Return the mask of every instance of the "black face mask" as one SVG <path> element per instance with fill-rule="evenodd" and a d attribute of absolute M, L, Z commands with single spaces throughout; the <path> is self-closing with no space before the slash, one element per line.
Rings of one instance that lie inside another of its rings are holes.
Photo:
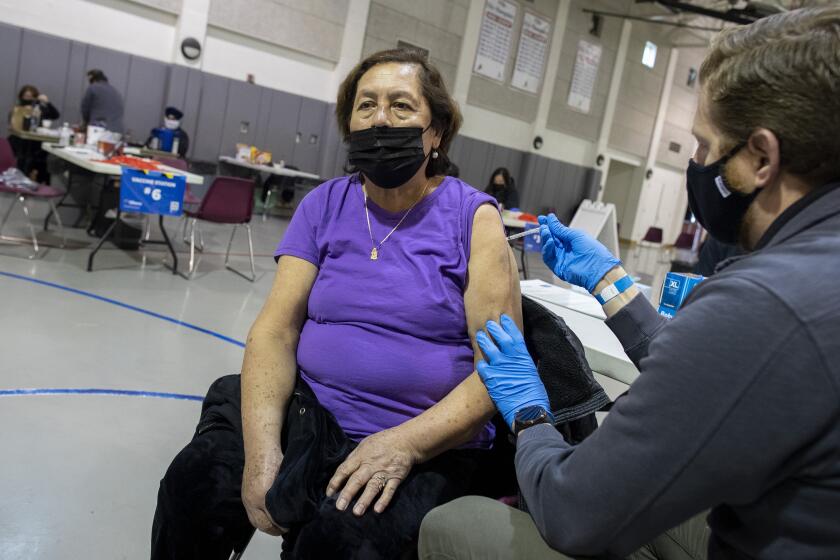
<path fill-rule="evenodd" d="M 733 190 L 728 186 L 724 177 L 724 168 L 729 159 L 744 147 L 746 143 L 741 143 L 717 161 L 705 166 L 690 160 L 687 171 L 687 189 L 690 209 L 700 224 L 717 240 L 723 243 L 734 244 L 738 241 L 739 232 L 746 211 L 758 194 L 760 188 L 749 194 L 743 194 Z"/>
<path fill-rule="evenodd" d="M 31 99 L 27 100 L 20 100 L 19 103 L 22 106 L 30 106 L 35 104 L 35 100 L 34 99 Z"/>
<path fill-rule="evenodd" d="M 416 174 L 428 156 L 424 152 L 422 135 L 425 130 L 419 127 L 374 127 L 350 133 L 348 162 L 359 170 L 377 186 L 388 189 L 399 187 L 404 184 Z"/>

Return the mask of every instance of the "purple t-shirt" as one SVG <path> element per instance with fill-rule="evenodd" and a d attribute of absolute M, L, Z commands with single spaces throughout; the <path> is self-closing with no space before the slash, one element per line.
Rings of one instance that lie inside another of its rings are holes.
<path fill-rule="evenodd" d="M 301 373 L 322 404 L 333 413 L 347 435 L 356 440 L 403 423 L 437 403 L 474 371 L 474 354 L 468 333 L 464 302 L 473 218 L 480 204 L 496 204 L 493 198 L 454 178 L 446 177 L 439 187 L 417 204 L 400 226 L 380 248 L 377 261 L 369 259 L 372 247 L 365 216 L 363 191 L 357 177 L 336 178 L 319 186 L 303 199 L 274 255 L 291 255 L 312 262 L 319 270 L 309 297 L 307 318 L 300 334 L 297 359 Z M 370 221 L 375 241 L 381 241 L 404 214 L 386 211 L 368 199 Z M 489 447 L 495 434 L 492 424 L 488 424 L 466 447 Z"/>

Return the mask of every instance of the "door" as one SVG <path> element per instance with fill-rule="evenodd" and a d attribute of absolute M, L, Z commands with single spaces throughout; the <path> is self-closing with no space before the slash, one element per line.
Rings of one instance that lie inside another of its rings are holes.
<path fill-rule="evenodd" d="M 304 171 L 317 173 L 321 146 L 321 139 L 324 129 L 324 124 L 327 104 L 321 101 L 304 97 L 301 102 L 298 125 L 294 140 L 294 148 L 293 163 Z"/>
<path fill-rule="evenodd" d="M 633 201 L 633 180 L 637 167 L 612 159 L 609 164 L 608 173 L 602 202 L 615 204 L 616 210 L 616 216 L 620 238 L 630 239 L 631 231 L 627 228 L 632 226 L 632 220 L 628 216 L 628 209 L 635 216 L 638 200 L 638 196 Z"/>

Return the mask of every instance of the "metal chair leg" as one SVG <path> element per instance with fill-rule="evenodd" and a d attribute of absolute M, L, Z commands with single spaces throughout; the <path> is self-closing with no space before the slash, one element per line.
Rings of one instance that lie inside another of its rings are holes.
<path fill-rule="evenodd" d="M 229 258 L 233 241 L 238 225 L 234 225 L 234 227 L 229 242 L 225 257 L 225 267 L 235 273 L 252 282 L 255 282 L 256 276 L 253 255 L 253 249 L 251 231 L 249 224 L 244 224 L 248 234 L 251 263 L 251 277 L 247 276 L 229 265 Z"/>
<path fill-rule="evenodd" d="M 66 235 L 61 218 L 53 199 L 48 199 L 48 203 L 50 207 L 60 232 L 62 241 L 60 247 L 63 248 L 66 246 Z"/>
<path fill-rule="evenodd" d="M 143 240 L 144 242 L 149 241 L 150 237 L 151 229 L 151 219 L 147 214 L 144 218 L 144 229 Z"/>
<path fill-rule="evenodd" d="M 193 223 L 196 219 L 192 218 L 188 218 L 185 214 L 183 217 L 182 238 L 184 243 L 189 243 L 188 234 L 187 232 L 188 226 L 191 222 L 192 219 Z M 200 226 L 196 224 L 195 226 L 198 232 L 199 242 L 196 246 L 196 250 L 203 253 L 204 247 L 204 243 L 203 234 Z"/>
<path fill-rule="evenodd" d="M 187 229 L 188 225 L 190 219 L 188 218 L 186 214 L 182 215 L 182 240 L 184 243 L 188 243 Z"/>
<path fill-rule="evenodd" d="M 10 203 L 6 212 L 3 218 L 1 223 L 0 221 L 0 237 L 2 237 L 2 231 L 5 226 L 12 211 L 14 207 L 17 202 L 17 196 Z"/>
<path fill-rule="evenodd" d="M 268 211 L 270 207 L 270 203 L 271 197 L 274 193 L 274 189 L 269 189 L 266 195 L 266 199 L 264 203 L 263 208 L 262 221 L 265 222 L 267 218 Z"/>
<path fill-rule="evenodd" d="M 34 253 L 33 257 L 38 255 L 39 249 L 37 238 L 34 227 L 31 220 L 29 209 L 24 196 L 19 196 L 18 199 L 22 207 L 24 213 L 27 219 L 27 224 L 29 228 L 32 240 L 34 250 L 35 254 Z"/>
<path fill-rule="evenodd" d="M 225 256 L 225 266 L 229 268 L 229 258 L 232 246 L 232 244 L 238 225 L 234 225 L 232 231 L 227 249 Z"/>
<path fill-rule="evenodd" d="M 189 266 L 187 274 L 187 278 L 190 279 L 192 278 L 195 271 L 195 231 L 197 219 L 193 218 L 190 224 L 190 255 Z"/>
<path fill-rule="evenodd" d="M 244 224 L 248 235 L 249 252 L 251 271 L 252 276 L 251 281 L 255 281 L 256 277 L 254 258 L 253 244 L 252 239 L 252 232 L 249 224 Z"/>

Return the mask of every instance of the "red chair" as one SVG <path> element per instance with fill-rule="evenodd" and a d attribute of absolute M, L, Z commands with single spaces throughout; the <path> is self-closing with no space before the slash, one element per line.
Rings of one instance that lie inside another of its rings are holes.
<path fill-rule="evenodd" d="M 26 217 L 33 245 L 34 253 L 30 258 L 38 255 L 39 249 L 37 238 L 27 202 L 30 199 L 47 201 L 61 233 L 61 248 L 66 242 L 63 226 L 55 205 L 54 200 L 63 196 L 64 192 L 57 188 L 47 185 L 39 184 L 33 189 L 24 188 L 0 182 L 0 193 L 12 194 L 16 198 L 9 207 L 0 223 L 0 237 L 2 237 L 2 231 L 5 226 L 16 203 L 20 204 Z M 0 173 L 17 166 L 17 162 L 10 144 L 6 138 L 0 138 Z"/>
<path fill-rule="evenodd" d="M 255 184 L 254 180 L 229 177 L 216 177 L 203 198 L 197 210 L 185 210 L 185 215 L 190 219 L 190 259 L 188 277 L 192 276 L 195 270 L 195 237 L 196 225 L 199 220 L 222 224 L 229 224 L 234 225 L 225 257 L 225 267 L 253 282 L 256 278 L 250 222 L 253 208 Z M 236 230 L 239 225 L 244 225 L 248 235 L 251 273 L 249 277 L 230 266 L 229 259 L 231 249 Z"/>

